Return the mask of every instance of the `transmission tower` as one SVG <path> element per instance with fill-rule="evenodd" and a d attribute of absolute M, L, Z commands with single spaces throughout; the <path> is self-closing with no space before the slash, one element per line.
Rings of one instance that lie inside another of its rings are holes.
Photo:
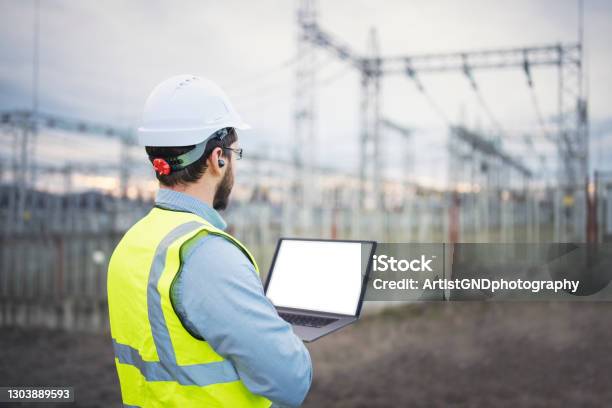
<path fill-rule="evenodd" d="M 368 54 L 364 56 L 359 55 L 346 45 L 317 25 L 314 13 L 308 23 L 298 21 L 305 35 L 301 38 L 347 62 L 361 73 L 362 98 L 360 105 L 361 119 L 360 144 L 361 206 L 382 205 L 379 150 L 380 140 L 380 78 L 390 75 L 402 75 L 414 82 L 418 90 L 450 129 L 456 126 L 432 99 L 419 79 L 419 75 L 449 72 L 459 73 L 468 80 L 480 103 L 498 132 L 503 132 L 484 100 L 477 84 L 476 72 L 483 71 L 515 69 L 521 70 L 526 74 L 529 86 L 533 92 L 532 70 L 541 67 L 558 67 L 558 109 L 556 121 L 559 130 L 549 137 L 557 147 L 561 171 L 558 175 L 558 185 L 571 195 L 581 194 L 588 177 L 588 107 L 583 88 L 583 74 L 582 5 L 580 1 L 580 24 L 578 41 L 574 43 L 468 51 L 435 54 L 380 56 L 375 32 L 371 30 Z M 584 235 L 580 231 L 581 215 L 575 210 L 566 223 L 577 226 L 572 236 L 579 239 Z M 543 122 L 538 106 L 539 122 Z M 376 198 L 368 197 L 369 192 Z M 303 0 L 302 5 L 310 2 Z"/>

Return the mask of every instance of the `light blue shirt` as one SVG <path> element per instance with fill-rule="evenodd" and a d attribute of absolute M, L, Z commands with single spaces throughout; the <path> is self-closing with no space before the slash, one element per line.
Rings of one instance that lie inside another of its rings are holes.
<path fill-rule="evenodd" d="M 274 307 L 264 294 L 262 283 L 253 266 L 244 253 L 226 238 L 210 234 L 192 240 L 181 249 L 183 263 L 171 288 L 172 303 L 183 325 L 192 335 L 205 339 L 216 352 L 232 362 L 241 380 L 251 392 L 265 397 L 272 401 L 274 406 L 300 406 L 310 388 L 312 377 L 312 366 L 309 353 L 301 340 L 294 334 L 290 325 L 279 317 Z M 227 225 L 219 213 L 205 203 L 189 195 L 161 188 L 156 196 L 156 205 L 162 208 L 193 213 L 205 219 L 219 229 L 225 229 Z"/>

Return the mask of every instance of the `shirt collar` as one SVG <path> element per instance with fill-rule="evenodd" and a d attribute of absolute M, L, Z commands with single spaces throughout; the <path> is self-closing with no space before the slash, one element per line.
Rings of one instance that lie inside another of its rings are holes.
<path fill-rule="evenodd" d="M 226 222 L 217 211 L 204 202 L 190 195 L 172 190 L 160 188 L 157 193 L 155 201 L 156 205 L 171 210 L 187 211 L 203 218 L 209 222 L 215 227 L 224 230 L 227 226 Z"/>

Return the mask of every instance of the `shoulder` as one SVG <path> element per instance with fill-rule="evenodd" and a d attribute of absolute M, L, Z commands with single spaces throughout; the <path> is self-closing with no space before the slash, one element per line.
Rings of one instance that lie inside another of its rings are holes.
<path fill-rule="evenodd" d="M 246 256 L 230 239 L 218 234 L 203 231 L 192 238 L 182 246 L 184 261 L 193 256 L 197 256 L 203 253 L 228 253 L 234 256 L 243 256 L 246 260 Z"/>
<path fill-rule="evenodd" d="M 184 244 L 181 256 L 185 265 L 196 264 L 213 268 L 218 266 L 226 269 L 232 269 L 232 265 L 238 268 L 246 266 L 250 269 L 254 269 L 250 261 L 240 248 L 226 237 L 217 234 L 204 232 L 197 235 Z"/>

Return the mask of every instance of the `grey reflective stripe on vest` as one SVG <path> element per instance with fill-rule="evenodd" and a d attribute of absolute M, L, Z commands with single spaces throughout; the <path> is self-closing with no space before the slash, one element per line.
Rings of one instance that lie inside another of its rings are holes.
<path fill-rule="evenodd" d="M 117 342 L 113 339 L 115 354 L 120 363 L 136 366 L 148 381 L 176 381 L 183 385 L 195 385 L 204 386 L 219 383 L 237 381 L 239 377 L 231 362 L 227 360 L 203 364 L 197 364 L 178 366 L 176 357 L 162 310 L 160 293 L 157 288 L 159 280 L 164 270 L 168 248 L 175 240 L 188 233 L 199 229 L 203 224 L 192 220 L 175 228 L 162 240 L 156 250 L 150 270 L 147 289 L 147 300 L 148 316 L 157 353 L 160 361 L 156 362 L 143 361 L 141 356 L 137 349 Z"/>
<path fill-rule="evenodd" d="M 190 221 L 175 228 L 162 239 L 156 250 L 148 277 L 147 296 L 148 317 L 157 353 L 162 364 L 171 363 L 176 364 L 176 357 L 171 342 L 169 333 L 162 310 L 161 301 L 161 296 L 157 288 L 158 283 L 165 267 L 167 252 L 169 246 L 177 239 L 186 234 L 199 228 L 202 224 L 195 221 Z"/>
<path fill-rule="evenodd" d="M 121 364 L 128 364 L 137 367 L 147 381 L 176 381 L 183 385 L 193 385 L 204 386 L 219 383 L 237 381 L 239 378 L 235 370 L 230 361 L 226 360 L 204 364 L 200 364 L 181 366 L 170 366 L 169 370 L 167 365 L 160 362 L 155 362 L 143 361 L 139 351 L 130 346 L 119 343 L 113 338 L 113 346 L 115 355 Z"/>

